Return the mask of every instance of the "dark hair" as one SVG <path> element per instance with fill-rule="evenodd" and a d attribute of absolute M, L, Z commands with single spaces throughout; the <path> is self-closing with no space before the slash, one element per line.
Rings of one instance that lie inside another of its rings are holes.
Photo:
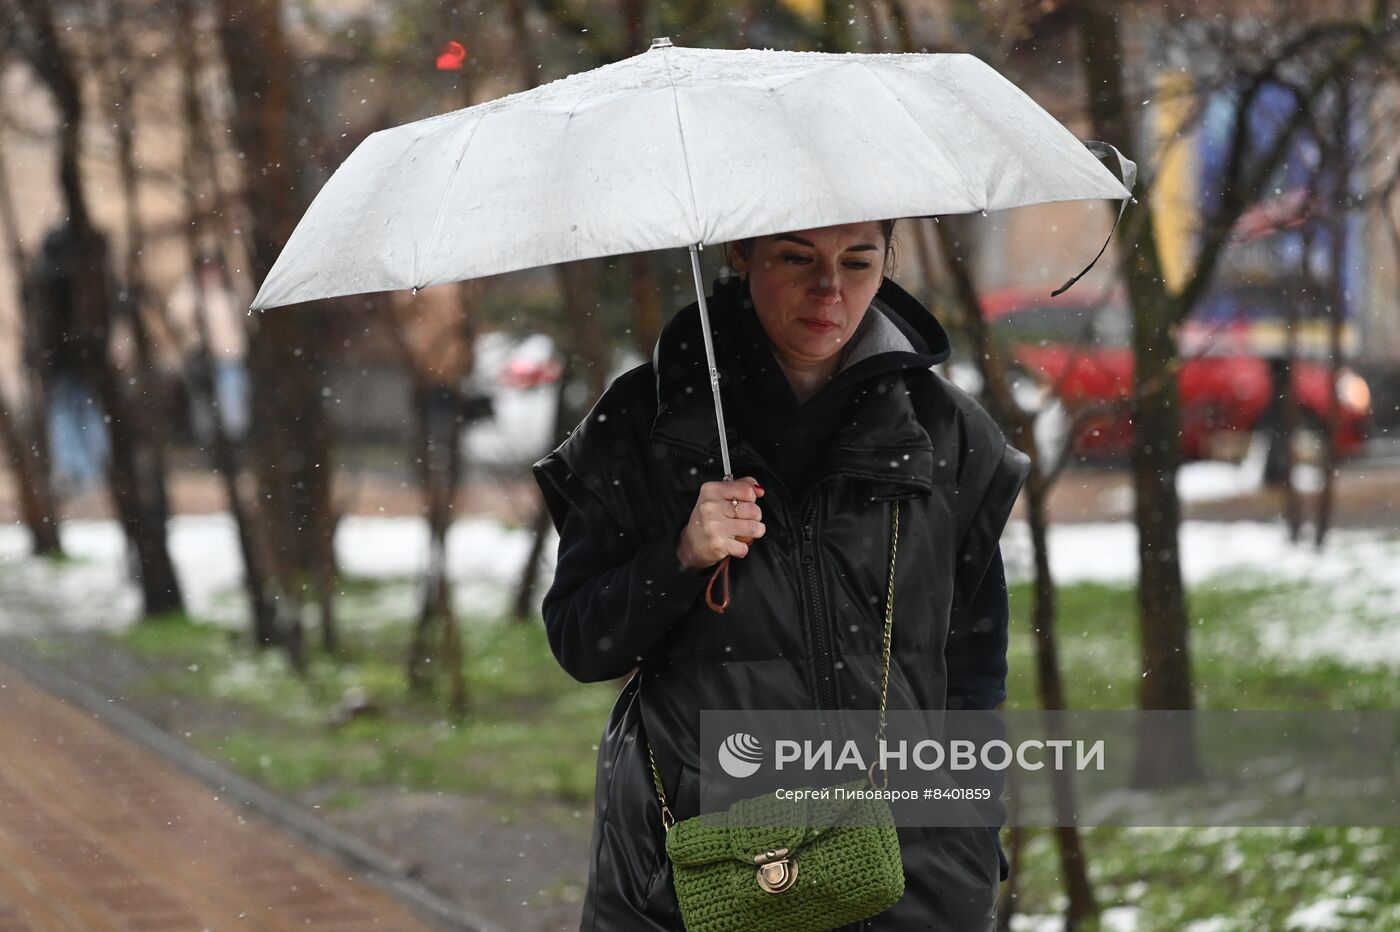
<path fill-rule="evenodd" d="M 892 218 L 878 221 L 882 232 L 886 240 L 886 260 L 888 265 L 892 266 L 894 258 L 894 245 L 893 236 L 896 220 Z M 750 257 L 754 241 L 757 237 L 751 237 L 729 243 L 724 252 L 726 263 L 728 262 L 729 250 L 733 249 L 746 259 Z"/>

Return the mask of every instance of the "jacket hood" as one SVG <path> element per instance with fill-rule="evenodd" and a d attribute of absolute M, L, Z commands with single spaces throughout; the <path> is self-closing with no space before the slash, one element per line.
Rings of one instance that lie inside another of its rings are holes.
<path fill-rule="evenodd" d="M 813 483 L 825 475 L 843 474 L 870 482 L 875 495 L 926 494 L 932 485 L 934 441 L 921 424 L 910 390 L 935 378 L 929 368 L 950 355 L 946 331 L 920 303 L 886 278 L 846 349 L 835 381 L 854 383 L 843 420 L 812 471 Z M 663 330 L 653 356 L 657 406 L 650 439 L 711 470 L 722 471 L 719 438 L 697 305 L 690 305 L 677 313 Z M 742 368 L 737 356 L 745 339 L 752 340 L 757 326 L 746 283 L 732 280 L 716 283 L 707 305 L 723 403 L 727 411 L 747 402 L 741 387 L 727 387 Z M 736 476 L 753 467 L 762 459 L 726 419 L 726 435 Z M 951 441 L 939 437 L 940 446 L 948 447 Z"/>

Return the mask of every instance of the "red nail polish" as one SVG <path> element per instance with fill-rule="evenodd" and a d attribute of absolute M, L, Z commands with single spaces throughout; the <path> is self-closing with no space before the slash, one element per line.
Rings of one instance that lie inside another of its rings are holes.
<path fill-rule="evenodd" d="M 764 490 L 761 484 L 760 485 L 756 480 L 753 485 L 759 494 L 763 494 Z"/>

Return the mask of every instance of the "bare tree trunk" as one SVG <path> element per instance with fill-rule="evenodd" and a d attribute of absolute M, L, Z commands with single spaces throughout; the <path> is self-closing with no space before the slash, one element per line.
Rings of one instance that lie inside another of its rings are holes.
<path fill-rule="evenodd" d="M 1285 349 L 1280 372 L 1274 374 L 1281 414 L 1280 423 L 1268 427 L 1278 435 L 1272 441 L 1265 467 L 1267 476 L 1273 465 L 1282 457 L 1282 480 L 1285 498 L 1285 519 L 1291 541 L 1297 543 L 1301 534 L 1303 515 L 1302 502 L 1299 490 L 1294 482 L 1295 464 L 1294 440 L 1298 427 L 1299 402 L 1293 381 L 1298 356 L 1299 300 L 1286 301 L 1285 316 Z M 1310 271 L 1307 267 L 1311 248 L 1311 236 L 1305 233 L 1301 261 L 1305 286 L 1310 287 Z M 1273 448 L 1273 442 L 1281 446 L 1277 450 Z"/>
<path fill-rule="evenodd" d="M 526 0 L 507 0 L 505 11 L 511 30 L 517 53 L 514 57 L 518 68 L 518 78 L 521 90 L 536 87 L 539 81 L 539 75 L 536 69 L 534 38 L 526 24 Z"/>
<path fill-rule="evenodd" d="M 660 300 L 657 279 L 651 256 L 647 254 L 633 254 L 627 258 L 628 278 L 632 301 L 633 318 L 632 333 L 635 346 L 644 358 L 650 358 L 662 328 Z"/>
<path fill-rule="evenodd" d="M 448 692 L 449 710 L 457 719 L 466 715 L 467 707 L 461 635 L 452 602 L 446 540 L 460 475 L 460 439 L 462 399 L 455 387 L 418 381 L 415 392 L 419 442 L 420 479 L 424 494 L 430 537 L 430 556 L 424 582 L 422 607 L 411 640 L 408 662 L 409 690 L 422 694 L 431 693 L 436 676 L 432 662 L 435 653 L 439 657 Z"/>
<path fill-rule="evenodd" d="M 916 50 L 916 39 L 911 29 L 909 18 L 903 4 L 902 0 L 887 0 L 887 8 L 897 39 L 896 46 L 911 51 Z"/>
<path fill-rule="evenodd" d="M 31 64 L 53 95 L 63 120 L 60 132 L 60 183 L 73 237 L 75 257 L 74 280 L 75 318 L 90 344 L 97 391 L 107 416 L 111 447 L 110 486 L 116 512 L 136 555 L 144 616 L 183 611 L 182 595 L 167 546 L 164 521 L 155 521 L 139 498 L 140 484 L 133 429 L 120 379 L 108 355 L 111 304 L 109 264 L 106 241 L 90 220 L 80 168 L 81 129 L 84 111 L 77 81 L 58 39 L 52 8 L 45 0 L 25 0 L 19 5 L 29 23 L 33 39 Z"/>
<path fill-rule="evenodd" d="M 195 320 L 198 333 L 194 364 L 188 367 L 187 378 L 198 385 L 198 392 L 211 401 L 213 409 L 213 465 L 222 483 L 235 526 L 244 566 L 244 589 L 247 596 L 254 644 L 264 645 L 276 642 L 276 612 L 266 591 L 265 558 L 256 541 L 254 522 L 239 486 L 239 463 L 214 383 L 208 304 L 200 262 L 200 212 L 199 199 L 201 163 L 210 180 L 210 187 L 215 189 L 213 153 L 206 152 L 203 109 L 199 101 L 196 0 L 180 0 L 177 9 L 177 29 L 186 40 L 179 43 L 182 78 L 182 110 L 186 135 L 183 162 L 185 208 L 188 220 L 185 226 L 185 243 L 195 284 Z"/>
<path fill-rule="evenodd" d="M 978 365 L 989 391 L 989 401 L 1000 423 L 1010 426 L 1013 442 L 1032 459 L 1024 492 L 1036 566 L 1032 613 L 1038 693 L 1051 735 L 1061 737 L 1058 712 L 1068 707 L 1062 683 L 1055 632 L 1057 621 L 1057 593 L 1050 567 L 1048 549 L 1048 519 L 1049 467 L 1043 463 L 1034 435 L 1033 418 L 1018 406 L 1011 394 L 1000 352 L 985 321 L 968 264 L 954 239 L 953 223 L 946 219 L 935 225 L 943 261 L 953 280 Z M 1052 795 L 1058 823 L 1055 834 L 1067 902 L 1065 916 L 1068 929 L 1077 929 L 1098 915 L 1099 909 L 1088 875 L 1087 863 L 1074 817 L 1077 807 L 1072 774 L 1066 771 L 1052 773 Z M 931 257 L 925 257 L 925 267 L 932 268 Z"/>
<path fill-rule="evenodd" d="M 1339 282 L 1337 296 L 1330 309 L 1329 332 L 1329 351 L 1331 358 L 1329 373 L 1329 393 L 1327 413 L 1324 419 L 1321 442 L 1322 448 L 1319 466 L 1322 471 L 1322 485 L 1316 507 L 1316 523 L 1314 529 L 1314 545 L 1320 550 L 1331 527 L 1335 497 L 1335 485 L 1337 464 L 1336 437 L 1338 421 L 1338 401 L 1336 394 L 1342 366 L 1342 330 L 1345 305 L 1341 304 L 1343 287 Z"/>
<path fill-rule="evenodd" d="M 878 50 L 884 47 L 888 34 L 885 30 L 880 10 L 881 4 L 876 0 L 862 0 L 861 6 L 865 21 L 864 31 L 869 38 L 869 42 L 871 50 Z"/>
<path fill-rule="evenodd" d="M 148 514 L 147 522 L 165 524 L 169 515 L 165 439 L 161 432 L 167 400 L 154 360 L 150 336 L 142 311 L 147 292 L 143 271 L 144 237 L 139 208 L 139 182 L 135 153 L 135 93 L 139 63 L 130 55 L 129 30 L 121 0 L 107 0 L 102 11 L 110 53 L 103 52 L 100 59 L 106 66 L 103 80 L 117 150 L 125 217 L 126 246 L 124 268 L 125 287 L 114 304 L 129 328 L 135 352 L 134 369 L 129 381 L 132 387 L 123 391 L 130 419 L 138 498 Z"/>
<path fill-rule="evenodd" d="M 1331 295 L 1327 304 L 1329 311 L 1329 350 L 1330 362 L 1327 411 L 1324 419 L 1321 457 L 1322 485 L 1316 509 L 1315 546 L 1320 549 L 1330 528 L 1335 495 L 1336 439 L 1339 417 L 1338 384 L 1343 363 L 1342 330 L 1349 302 L 1346 285 L 1346 265 L 1348 254 L 1346 246 L 1351 164 L 1349 135 L 1351 114 L 1349 82 L 1341 79 L 1337 84 L 1336 136 L 1333 142 L 1335 159 L 1333 172 L 1336 179 L 1330 223 Z"/>
<path fill-rule="evenodd" d="M 167 545 L 165 523 L 142 498 L 143 483 L 138 449 L 139 441 L 136 419 L 130 416 L 130 407 L 123 391 L 122 378 L 109 358 L 97 370 L 98 391 L 107 415 L 111 452 L 109 474 L 113 497 L 121 522 L 136 553 L 145 617 L 184 611 L 181 592 Z M 105 243 L 99 234 L 82 249 L 98 263 L 104 259 Z M 97 274 L 105 275 L 105 266 L 97 265 Z"/>
<path fill-rule="evenodd" d="M 29 332 L 29 297 L 23 283 L 29 262 L 23 248 L 10 186 L 4 143 L 0 139 L 0 221 L 16 282 L 22 334 L 21 341 L 27 377 L 23 380 L 28 391 L 28 418 L 19 405 L 9 406 L 0 398 L 0 428 L 12 465 L 21 516 L 30 533 L 32 552 L 37 556 L 62 556 L 56 501 L 49 475 L 47 432 L 42 384 L 35 371 L 40 362 L 30 351 L 35 339 Z M 3 103 L 0 99 L 0 133 L 5 124 Z M 4 49 L 0 47 L 0 73 L 4 70 Z"/>
<path fill-rule="evenodd" d="M 34 479 L 36 472 L 32 454 L 22 438 L 18 426 L 3 398 L 0 398 L 0 439 L 10 459 L 20 514 L 31 536 L 31 552 L 37 556 L 58 556 L 62 553 L 57 524 L 51 514 L 46 514 L 36 490 Z"/>
<path fill-rule="evenodd" d="M 220 123 L 220 109 L 211 102 L 211 97 L 220 98 L 227 87 L 227 62 L 222 60 L 222 44 L 216 28 L 213 35 L 199 28 L 199 12 L 211 5 L 202 0 L 191 0 L 194 5 L 190 13 L 195 32 L 190 34 L 189 51 L 201 65 L 192 76 L 195 81 L 199 120 L 198 131 L 193 141 L 201 164 L 206 167 L 207 205 L 201 214 L 217 231 L 216 241 L 220 243 L 228 261 L 241 256 L 249 264 L 253 253 L 252 224 L 248 208 L 225 182 L 221 168 L 225 145 L 237 153 L 238 143 L 228 143 L 233 130 L 230 125 Z M 199 80 L 206 75 L 213 88 L 199 89 Z M 244 182 L 240 179 L 231 186 L 234 192 L 242 191 Z M 228 123 L 238 118 L 235 112 L 226 116 Z M 210 60 L 214 67 L 202 63 Z M 221 74 L 217 68 L 220 63 L 223 69 Z"/>
<path fill-rule="evenodd" d="M 1180 508 L 1175 481 L 1180 460 L 1176 365 L 1175 324 L 1180 318 L 1180 307 L 1166 289 L 1151 211 L 1140 206 L 1141 233 L 1133 249 L 1123 251 L 1121 263 L 1134 313 L 1133 475 L 1140 572 L 1138 595 L 1143 674 L 1139 684 L 1139 706 L 1146 710 L 1191 710 L 1193 706 L 1188 614 L 1180 564 L 1179 538 Z M 1082 62 L 1090 92 L 1089 108 L 1096 139 L 1135 140 L 1123 87 L 1123 51 L 1116 15 L 1090 3 L 1079 7 Z M 1194 732 L 1186 726 L 1164 728 L 1139 737 L 1132 778 L 1140 786 L 1170 785 L 1195 778 L 1200 773 Z"/>
<path fill-rule="evenodd" d="M 619 58 L 634 55 L 646 50 L 648 37 L 646 32 L 648 7 L 646 0 L 622 0 L 621 7 L 624 23 L 625 48 Z"/>
<path fill-rule="evenodd" d="M 264 494 L 260 517 L 267 530 L 280 633 L 295 667 L 303 669 L 301 608 L 335 560 L 325 528 L 334 521 L 330 486 L 332 466 L 327 417 L 320 396 L 323 368 L 317 324 L 319 309 L 299 305 L 262 315 L 252 336 L 249 356 L 253 390 L 253 449 L 260 487 Z M 252 218 L 252 272 L 258 281 L 266 276 L 296 222 L 305 201 L 294 171 L 300 160 L 293 148 L 292 76 L 297 68 L 283 32 L 280 0 L 256 0 L 246 3 L 218 0 L 219 33 L 234 103 L 232 134 L 246 164 L 244 190 Z M 331 597 L 330 588 L 317 592 L 323 601 Z"/>
<path fill-rule="evenodd" d="M 1019 883 L 1027 833 L 1025 827 L 1014 823 L 1007 831 L 1006 853 L 1008 862 L 1008 878 L 1001 886 L 998 897 L 997 910 L 997 932 L 1010 932 L 1019 896 Z M 1014 816 L 1019 810 L 1021 796 L 1019 775 L 1016 768 L 1007 768 L 1006 796 L 1008 811 Z"/>
<path fill-rule="evenodd" d="M 447 571 L 445 557 L 445 542 L 442 542 L 443 565 L 438 576 L 437 597 L 435 609 L 440 619 L 441 651 L 448 688 L 448 712 L 452 719 L 459 721 L 465 719 L 469 711 L 469 700 L 466 685 L 461 631 L 453 608 L 450 581 Z"/>
<path fill-rule="evenodd" d="M 1054 738 L 1062 738 L 1055 713 L 1068 707 L 1061 680 L 1054 629 L 1057 622 L 1057 593 L 1049 565 L 1047 527 L 1047 488 L 1036 464 L 1027 480 L 1027 508 L 1036 566 L 1034 586 L 1033 624 L 1036 646 L 1037 682 L 1042 708 L 1048 712 L 1049 731 Z M 1099 914 L 1099 907 L 1088 876 L 1088 866 L 1078 827 L 1072 821 L 1078 810 L 1072 772 L 1057 769 L 1051 775 L 1053 800 L 1059 824 L 1055 829 L 1061 872 L 1067 896 L 1066 929 L 1079 929 Z"/>
<path fill-rule="evenodd" d="M 558 386 L 553 439 L 559 442 L 583 414 L 565 403 L 574 376 L 583 371 L 588 387 L 589 405 L 605 391 L 609 366 L 608 341 L 600 318 L 601 266 L 596 259 L 556 265 L 556 276 L 561 294 L 567 331 L 575 336 L 574 352 L 563 351 L 564 363 Z M 644 355 L 649 355 L 661 328 L 659 303 L 656 299 L 654 270 L 645 254 L 627 257 L 634 314 L 634 341 Z M 545 503 L 536 493 L 536 511 L 532 523 L 533 541 L 516 587 L 512 616 L 523 622 L 531 617 L 540 565 L 551 522 Z M 537 85 L 540 74 L 529 66 L 535 44 L 526 24 L 524 0 L 513 0 L 506 6 L 511 28 L 521 49 L 519 77 L 524 88 Z M 623 8 L 625 41 L 640 53 L 648 7 L 646 0 L 626 0 Z"/>
<path fill-rule="evenodd" d="M 742 0 L 737 14 L 738 21 L 735 27 L 736 46 L 740 48 L 749 47 L 752 24 L 759 14 L 759 7 L 762 0 Z"/>
<path fill-rule="evenodd" d="M 544 556 L 545 545 L 552 523 L 550 513 L 544 502 L 540 500 L 537 504 L 531 528 L 532 538 L 531 548 L 516 588 L 516 596 L 513 603 L 512 616 L 518 623 L 532 620 L 540 566 Z"/>
<path fill-rule="evenodd" d="M 574 372 L 580 373 L 588 387 L 589 407 L 606 389 L 610 366 L 608 338 L 603 326 L 601 304 L 602 295 L 601 262 L 596 259 L 560 264 L 557 269 L 567 330 L 573 337 Z"/>
<path fill-rule="evenodd" d="M 544 554 L 544 548 L 552 522 L 548 509 L 542 499 L 538 499 L 534 518 L 532 522 L 532 545 L 516 589 L 516 595 L 513 605 L 513 617 L 518 621 L 526 621 L 532 617 L 540 564 Z M 556 388 L 555 411 L 551 441 L 560 443 L 580 415 L 567 404 L 568 391 L 573 368 L 567 357 Z"/>
<path fill-rule="evenodd" d="M 818 27 L 818 51 L 838 53 L 849 51 L 845 30 L 845 23 L 849 10 L 846 0 L 822 0 L 822 17 Z"/>
<path fill-rule="evenodd" d="M 567 330 L 574 336 L 575 353 L 564 352 L 565 363 L 560 378 L 556 409 L 554 439 L 561 440 L 582 414 L 566 405 L 567 392 L 574 373 L 582 371 L 588 388 L 588 401 L 582 410 L 587 411 L 606 388 L 608 371 L 608 343 L 601 319 L 601 267 L 597 261 L 589 260 L 559 265 L 557 270 Z M 545 503 L 537 497 L 536 512 L 532 524 L 535 537 L 517 587 L 513 611 L 518 620 L 528 619 L 533 604 L 536 579 L 550 522 Z"/>

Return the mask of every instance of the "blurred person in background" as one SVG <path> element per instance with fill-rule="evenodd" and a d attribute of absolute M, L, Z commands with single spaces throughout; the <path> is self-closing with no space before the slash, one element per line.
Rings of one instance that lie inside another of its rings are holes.
<path fill-rule="evenodd" d="M 395 324 L 394 333 L 408 365 L 412 379 L 415 410 L 425 454 L 431 459 L 425 466 L 455 478 L 457 445 L 466 414 L 465 380 L 471 370 L 473 357 L 458 285 L 421 290 L 412 296 L 394 295 L 390 302 Z"/>
<path fill-rule="evenodd" d="M 183 359 L 189 388 L 191 429 L 197 441 L 206 445 L 212 441 L 217 424 L 215 414 L 221 416 L 223 428 L 232 440 L 240 440 L 246 435 L 249 422 L 250 386 L 246 362 L 247 340 L 245 319 L 248 302 L 235 292 L 222 257 L 218 252 L 203 254 L 197 261 L 197 271 L 185 277 L 173 290 L 167 303 L 168 316 L 178 350 Z M 202 312 L 206 318 L 209 343 L 208 355 L 215 398 L 209 398 L 204 391 L 205 379 L 195 377 L 204 362 L 199 316 Z"/>
<path fill-rule="evenodd" d="M 47 404 L 53 480 L 61 493 L 81 491 L 101 480 L 109 456 L 109 440 L 96 390 L 98 367 L 105 365 L 106 343 L 103 328 L 86 319 L 77 304 L 77 245 L 74 232 L 67 222 L 48 232 L 27 277 L 25 311 L 29 316 L 27 362 L 38 374 Z"/>

